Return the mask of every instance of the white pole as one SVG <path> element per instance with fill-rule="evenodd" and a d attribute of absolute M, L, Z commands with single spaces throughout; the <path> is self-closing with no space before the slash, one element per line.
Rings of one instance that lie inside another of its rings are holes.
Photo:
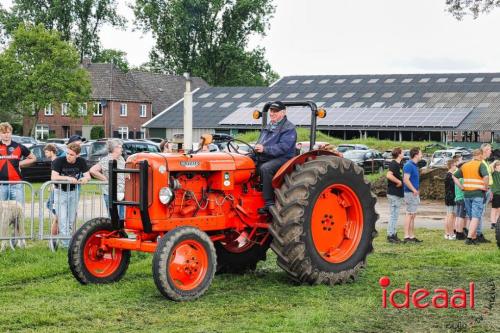
<path fill-rule="evenodd" d="M 186 80 L 186 90 L 184 94 L 184 144 L 183 148 L 186 152 L 191 150 L 193 145 L 192 146 L 193 140 L 192 135 L 193 131 L 192 118 L 193 118 L 191 85 L 191 81 L 189 73 L 183 73 Z"/>

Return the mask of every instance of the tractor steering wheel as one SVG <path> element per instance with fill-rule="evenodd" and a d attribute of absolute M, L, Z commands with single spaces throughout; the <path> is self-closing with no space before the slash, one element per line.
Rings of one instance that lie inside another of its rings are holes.
<path fill-rule="evenodd" d="M 238 139 L 233 139 L 227 141 L 228 146 L 227 146 L 230 153 L 232 148 L 233 152 L 243 155 L 248 155 L 252 154 L 256 156 L 257 154 L 257 153 L 253 147 L 248 143 Z M 239 142 L 249 147 L 251 152 L 247 153 L 241 153 L 233 144 L 233 142 Z"/>

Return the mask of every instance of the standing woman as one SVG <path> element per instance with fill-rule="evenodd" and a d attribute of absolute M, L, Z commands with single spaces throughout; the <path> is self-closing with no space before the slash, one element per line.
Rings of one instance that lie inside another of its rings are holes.
<path fill-rule="evenodd" d="M 53 186 L 51 186 L 51 191 L 49 199 L 47 202 L 47 208 L 51 211 L 53 215 L 53 219 L 51 225 L 51 235 L 54 236 L 58 235 L 59 233 L 58 221 L 54 204 L 54 195 Z M 43 149 L 45 157 L 53 161 L 57 158 L 58 151 L 57 147 L 53 144 L 49 144 L 45 145 Z M 54 240 L 50 240 L 48 245 L 55 248 L 57 246 L 57 242 Z"/>
<path fill-rule="evenodd" d="M 125 168 L 125 161 L 122 155 L 123 149 L 121 139 L 110 139 L 107 143 L 108 155 L 102 158 L 98 163 L 91 167 L 90 174 L 95 178 L 102 181 L 108 181 L 109 167 L 109 160 L 116 160 L 118 168 L 122 169 Z M 125 191 L 125 184 L 124 182 L 125 176 L 122 172 L 117 175 L 118 178 L 117 191 L 118 200 L 123 200 Z M 109 198 L 109 185 L 103 187 L 103 199 L 109 212 L 108 200 Z M 125 215 L 125 207 L 121 205 L 118 205 L 118 212 L 120 219 L 124 219 Z"/>

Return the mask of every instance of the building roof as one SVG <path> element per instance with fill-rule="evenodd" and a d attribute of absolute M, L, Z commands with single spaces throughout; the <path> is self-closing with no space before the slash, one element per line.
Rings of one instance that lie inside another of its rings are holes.
<path fill-rule="evenodd" d="M 215 128 L 219 126 L 219 122 L 229 114 L 238 108 L 259 103 L 260 99 L 269 88 L 267 87 L 208 87 L 199 89 L 193 93 L 193 128 Z M 165 112 L 159 114 L 144 126 L 148 128 L 183 128 L 183 104 L 181 100 Z"/>
<path fill-rule="evenodd" d="M 112 64 L 98 63 L 84 63 L 84 68 L 89 72 L 92 85 L 92 99 L 97 100 L 110 100 L 123 101 L 146 102 L 152 102 L 152 98 L 146 94 L 140 86 L 135 83 L 131 75 L 124 73 Z"/>
<path fill-rule="evenodd" d="M 133 70 L 128 73 L 132 78 L 152 100 L 153 110 L 153 116 L 161 112 L 182 98 L 185 90 L 185 80 L 183 76 L 162 74 Z M 194 90 L 203 87 L 208 87 L 208 85 L 202 78 L 194 77 L 191 80 L 191 89 Z"/>
<path fill-rule="evenodd" d="M 319 121 L 319 127 L 326 129 L 369 129 L 440 130 L 447 129 L 488 131 L 493 130 L 500 130 L 500 73 L 455 73 L 451 74 L 408 74 L 386 75 L 332 75 L 310 76 L 285 76 L 270 87 L 216 87 L 206 90 L 200 89 L 193 97 L 194 105 L 193 109 L 194 128 L 248 128 L 256 126 L 250 116 L 241 116 L 249 122 L 241 122 L 237 125 L 228 123 L 225 119 L 232 114 L 241 113 L 244 108 L 253 109 L 262 107 L 266 101 L 279 100 L 286 101 L 311 100 L 335 114 L 337 108 L 345 109 L 344 118 L 348 120 L 350 116 L 349 111 L 355 117 L 362 113 L 365 118 L 359 118 L 360 124 L 335 124 L 335 118 L 329 124 Z M 369 122 L 374 113 L 381 112 L 396 113 L 411 112 L 417 117 L 425 117 L 437 112 L 461 114 L 453 117 L 454 121 L 441 123 L 441 127 L 429 126 L 434 124 L 429 122 L 416 126 L 406 126 L 395 122 L 389 127 Z M 179 103 L 168 112 L 154 119 L 145 127 L 156 128 L 182 128 L 182 103 Z M 259 94 L 258 98 L 250 98 L 254 91 Z M 214 95 L 224 95 L 224 97 L 215 98 Z M 244 95 L 235 98 L 239 93 Z"/>

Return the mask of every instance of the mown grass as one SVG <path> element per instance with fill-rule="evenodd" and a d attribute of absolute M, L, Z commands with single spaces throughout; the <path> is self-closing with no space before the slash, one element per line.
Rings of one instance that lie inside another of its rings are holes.
<path fill-rule="evenodd" d="M 283 271 L 275 265 L 275 255 L 269 250 L 268 260 L 260 264 L 255 272 L 243 275 L 217 275 L 207 293 L 197 301 L 186 303 L 176 303 L 163 298 L 154 286 L 151 270 L 151 254 L 134 253 L 129 269 L 123 280 L 115 284 L 81 286 L 72 276 L 68 268 L 65 252 L 50 253 L 45 242 L 36 242 L 24 251 L 0 253 L 0 332 L 125 332 L 130 331 L 153 332 L 448 332 L 462 331 L 479 332 L 500 332 L 500 308 L 498 303 L 500 252 L 493 243 L 474 247 L 467 247 L 461 242 L 444 241 L 440 230 L 417 229 L 417 233 L 425 242 L 419 245 L 392 245 L 385 242 L 384 231 L 375 241 L 375 251 L 368 259 L 368 265 L 355 283 L 333 286 L 298 286 L 291 283 Z M 389 276 L 392 282 L 389 290 L 403 287 L 406 281 L 411 282 L 412 291 L 420 287 L 432 289 L 440 287 L 450 289 L 467 287 L 470 280 L 476 282 L 476 306 L 475 310 L 409 309 L 381 309 L 381 289 L 377 282 L 381 276 Z M 490 307 L 491 296 L 496 296 L 498 302 Z M 488 230 L 487 238 L 493 238 L 492 232 Z M 493 290 L 492 283 L 496 285 L 497 291 Z"/>

